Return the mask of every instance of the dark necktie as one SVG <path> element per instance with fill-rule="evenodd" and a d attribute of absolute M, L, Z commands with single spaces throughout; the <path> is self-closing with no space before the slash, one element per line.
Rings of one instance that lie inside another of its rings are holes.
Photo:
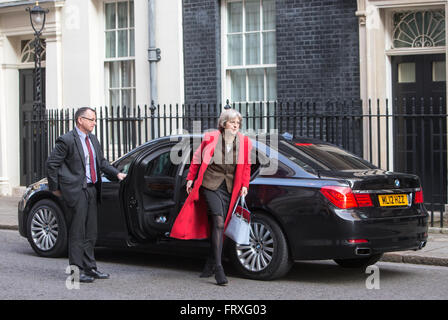
<path fill-rule="evenodd" d="M 95 170 L 93 153 L 91 148 L 88 136 L 86 136 L 86 139 L 85 139 L 89 154 L 89 158 L 90 174 L 92 183 L 96 183 L 96 174 Z"/>

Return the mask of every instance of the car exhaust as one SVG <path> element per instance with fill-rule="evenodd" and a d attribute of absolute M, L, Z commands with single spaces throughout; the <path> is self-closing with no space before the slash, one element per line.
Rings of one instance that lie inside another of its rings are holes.
<path fill-rule="evenodd" d="M 371 253 L 371 249 L 369 248 L 356 248 L 355 250 L 355 254 L 358 255 L 370 255 Z"/>
<path fill-rule="evenodd" d="M 426 246 L 427 241 L 421 241 L 418 245 L 418 247 L 413 249 L 413 251 L 417 251 L 420 250 Z"/>
<path fill-rule="evenodd" d="M 427 242 L 426 241 L 422 241 L 419 246 L 419 250 L 425 247 Z"/>

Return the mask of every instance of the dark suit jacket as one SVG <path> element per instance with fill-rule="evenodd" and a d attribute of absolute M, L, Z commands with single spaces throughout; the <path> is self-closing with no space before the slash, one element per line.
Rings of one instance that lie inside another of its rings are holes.
<path fill-rule="evenodd" d="M 75 206 L 81 194 L 82 189 L 87 187 L 85 158 L 84 153 L 80 139 L 76 129 L 73 130 L 57 139 L 55 146 L 51 154 L 47 160 L 47 175 L 49 190 L 52 191 L 60 190 L 64 199 L 69 207 Z M 109 176 L 116 177 L 119 172 L 117 169 L 110 165 L 108 161 L 103 157 L 102 149 L 95 135 L 89 134 L 90 141 L 92 142 L 96 155 L 96 162 L 98 182 L 97 184 L 98 192 L 98 199 L 100 199 L 101 183 L 101 172 L 105 172 Z"/>

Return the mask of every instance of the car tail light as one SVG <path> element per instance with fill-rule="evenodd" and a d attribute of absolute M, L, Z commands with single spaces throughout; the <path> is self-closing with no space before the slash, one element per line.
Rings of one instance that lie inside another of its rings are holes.
<path fill-rule="evenodd" d="M 419 204 L 424 202 L 423 193 L 423 191 L 420 187 L 420 190 L 415 192 L 415 196 L 414 201 L 415 204 Z"/>
<path fill-rule="evenodd" d="M 347 240 L 350 244 L 368 243 L 369 241 L 365 239 L 351 239 Z"/>
<path fill-rule="evenodd" d="M 310 143 L 295 143 L 296 146 L 311 146 L 314 144 Z"/>
<path fill-rule="evenodd" d="M 373 206 L 370 194 L 353 194 L 351 187 L 331 186 L 326 186 L 321 188 L 321 193 L 332 203 L 337 207 L 342 209 L 346 209 L 358 207 L 369 207 Z"/>
<path fill-rule="evenodd" d="M 337 207 L 343 209 L 353 208 L 358 206 L 351 188 L 350 187 L 332 186 L 326 186 L 321 188 L 321 193 L 332 203 Z"/>
<path fill-rule="evenodd" d="M 370 194 L 355 194 L 355 198 L 357 203 L 359 207 L 372 207 L 373 205 Z"/>

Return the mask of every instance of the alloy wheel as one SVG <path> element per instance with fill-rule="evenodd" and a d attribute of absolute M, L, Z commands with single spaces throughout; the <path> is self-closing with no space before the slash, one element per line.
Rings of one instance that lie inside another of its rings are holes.
<path fill-rule="evenodd" d="M 264 270 L 271 263 L 274 252 L 274 244 L 273 231 L 265 225 L 257 222 L 255 223 L 251 223 L 250 234 L 250 245 L 243 245 L 237 244 L 236 246 L 237 256 L 242 266 L 246 269 L 252 272 L 258 272 Z"/>
<path fill-rule="evenodd" d="M 35 212 L 31 222 L 31 235 L 34 243 L 38 249 L 44 251 L 48 251 L 52 249 L 55 245 L 57 241 L 59 228 L 57 220 L 55 215 L 49 208 L 41 207 Z"/>

